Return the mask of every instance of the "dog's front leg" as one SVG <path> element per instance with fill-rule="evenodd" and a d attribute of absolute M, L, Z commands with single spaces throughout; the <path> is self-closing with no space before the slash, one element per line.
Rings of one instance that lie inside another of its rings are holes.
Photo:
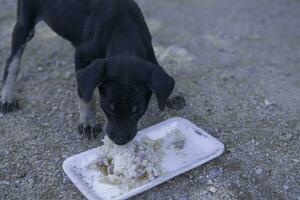
<path fill-rule="evenodd" d="M 27 13 L 31 11 L 25 9 L 21 11 L 23 12 L 18 13 L 18 17 L 17 22 L 14 28 L 12 36 L 12 43 L 10 56 L 8 57 L 4 71 L 3 78 L 3 83 L 0 95 L 0 113 L 8 113 L 13 111 L 18 108 L 17 102 L 15 94 L 16 92 L 17 78 L 20 68 L 20 63 L 21 57 L 27 43 L 27 42 L 31 40 L 34 34 L 34 26 L 36 22 L 34 18 L 28 17 Z"/>
<path fill-rule="evenodd" d="M 86 136 L 90 139 L 93 137 L 96 138 L 102 131 L 101 125 L 96 123 L 96 102 L 95 95 L 93 95 L 93 97 L 90 102 L 85 102 L 82 97 L 82 95 L 79 88 L 78 87 L 79 107 L 80 117 L 79 121 L 78 130 L 80 134 L 84 134 Z M 86 45 L 82 46 L 76 50 L 75 59 L 75 70 L 78 71 L 82 69 L 88 65 L 89 64 L 89 60 L 84 52 L 86 50 L 90 52 Z"/>
<path fill-rule="evenodd" d="M 84 100 L 79 97 L 79 107 L 80 117 L 79 121 L 78 130 L 80 134 L 84 134 L 86 136 L 90 139 L 93 137 L 96 138 L 102 130 L 101 127 L 101 125 L 96 123 L 96 103 L 95 96 L 93 96 L 92 100 L 88 103 L 87 104 Z"/>

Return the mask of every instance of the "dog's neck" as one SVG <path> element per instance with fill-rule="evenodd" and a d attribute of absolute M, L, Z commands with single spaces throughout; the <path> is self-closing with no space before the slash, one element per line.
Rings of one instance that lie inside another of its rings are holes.
<path fill-rule="evenodd" d="M 110 57 L 122 55 L 131 56 L 135 56 L 144 60 L 147 59 L 147 54 L 144 43 L 142 45 L 142 40 L 139 34 L 134 34 L 131 33 L 127 34 L 122 34 L 122 36 L 117 36 L 112 38 L 108 44 L 106 51 L 106 57 Z"/>

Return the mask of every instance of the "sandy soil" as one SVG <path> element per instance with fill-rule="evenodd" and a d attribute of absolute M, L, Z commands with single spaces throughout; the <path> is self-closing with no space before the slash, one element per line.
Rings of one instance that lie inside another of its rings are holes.
<path fill-rule="evenodd" d="M 181 110 L 167 109 L 165 113 L 160 113 L 153 99 L 149 110 L 142 120 L 140 128 L 147 127 L 170 117 L 179 116 L 189 119 L 226 144 L 226 154 L 211 162 L 132 199 L 171 199 L 182 200 L 211 199 L 300 199 L 300 49 L 300 0 L 251 0 L 188 0 L 137 0 L 144 12 L 153 35 L 153 39 L 160 62 L 175 78 L 177 82 L 176 94 L 185 97 L 187 105 Z M 80 137 L 76 131 L 78 117 L 73 66 L 73 49 L 67 42 L 61 39 L 41 23 L 37 28 L 36 36 L 27 47 L 23 60 L 23 66 L 18 87 L 21 110 L 4 116 L 0 114 L 0 199 L 85 199 L 63 173 L 62 164 L 65 158 L 100 145 L 100 140 L 89 141 Z M 16 1 L 0 0 L 0 66 L 3 67 L 10 48 L 10 35 L 15 19 Z M 104 118 L 99 109 L 98 117 L 100 122 L 104 123 Z"/>

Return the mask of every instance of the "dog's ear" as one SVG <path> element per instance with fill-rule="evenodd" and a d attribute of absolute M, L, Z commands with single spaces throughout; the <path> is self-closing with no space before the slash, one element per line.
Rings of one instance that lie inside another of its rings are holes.
<path fill-rule="evenodd" d="M 158 104 L 160 110 L 163 111 L 165 107 L 165 103 L 168 97 L 169 97 L 173 90 L 175 83 L 174 79 L 165 72 L 162 67 L 155 65 L 156 66 L 152 66 L 150 79 L 148 83 L 149 88 L 153 91 L 156 97 Z"/>
<path fill-rule="evenodd" d="M 78 85 L 78 87 L 82 96 L 83 100 L 86 102 L 90 102 L 92 98 L 94 91 L 96 87 L 102 84 L 105 78 L 105 61 L 102 59 L 96 59 L 89 65 L 85 68 L 81 70 L 80 70 L 76 73 Z"/>

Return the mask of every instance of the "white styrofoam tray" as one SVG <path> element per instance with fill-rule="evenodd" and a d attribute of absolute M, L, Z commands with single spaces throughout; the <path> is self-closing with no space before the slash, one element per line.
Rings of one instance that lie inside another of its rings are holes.
<path fill-rule="evenodd" d="M 63 164 L 63 168 L 65 172 L 70 179 L 86 198 L 90 200 L 105 200 L 109 199 L 118 200 L 123 200 L 129 198 L 152 188 L 164 182 L 201 165 L 221 155 L 224 150 L 224 145 L 219 141 L 186 119 L 180 118 L 173 118 L 138 132 L 136 139 L 140 138 L 146 135 L 152 139 L 157 139 L 165 137 L 167 133 L 177 128 L 186 136 L 186 142 L 183 151 L 185 156 L 180 156 L 170 150 L 164 148 L 164 156 L 162 162 L 162 166 L 166 173 L 162 176 L 152 181 L 130 191 L 125 193 L 122 195 L 112 199 L 110 193 L 114 193 L 118 190 L 120 190 L 117 186 L 109 185 L 104 183 L 100 183 L 96 180 L 93 182 L 97 182 L 97 188 L 94 188 L 86 182 L 85 182 L 77 168 L 78 163 L 86 163 L 86 166 L 97 159 L 97 152 L 100 148 L 96 148 L 79 154 L 66 159 Z"/>

